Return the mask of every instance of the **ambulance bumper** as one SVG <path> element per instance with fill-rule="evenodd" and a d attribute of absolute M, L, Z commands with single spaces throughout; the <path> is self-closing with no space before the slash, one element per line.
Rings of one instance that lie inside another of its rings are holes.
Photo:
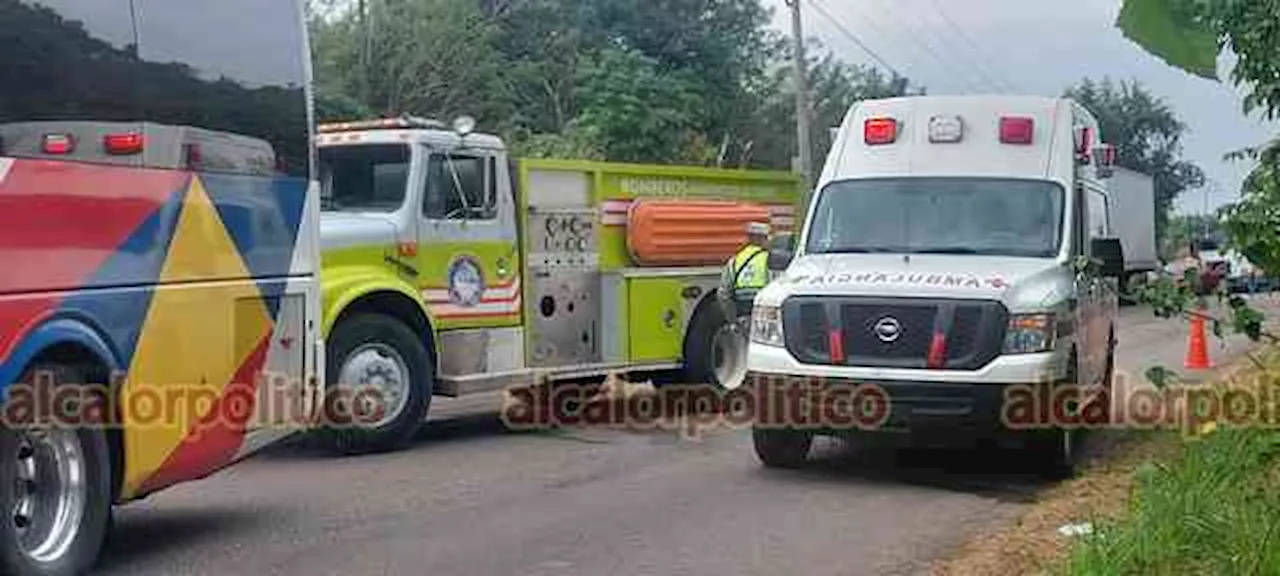
<path fill-rule="evenodd" d="M 1046 406 L 1051 406 L 1054 387 L 1066 377 L 1066 358 L 1057 352 L 1002 356 L 979 371 L 958 371 L 890 369 L 804 365 L 798 362 L 784 349 L 752 343 L 749 354 L 747 384 L 760 392 L 804 384 L 821 391 L 840 391 L 821 401 L 830 403 L 832 398 L 883 398 L 885 413 L 866 417 L 834 419 L 829 422 L 808 420 L 806 426 L 816 426 L 819 434 L 863 431 L 868 432 L 908 432 L 948 436 L 957 434 L 985 436 L 1032 424 L 1027 418 L 1042 417 Z M 824 414 L 810 414 L 815 418 L 822 418 Z"/>

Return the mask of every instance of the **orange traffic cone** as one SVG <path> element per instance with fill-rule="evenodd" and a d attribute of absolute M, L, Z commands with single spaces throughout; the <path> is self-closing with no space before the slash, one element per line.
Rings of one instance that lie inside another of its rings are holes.
<path fill-rule="evenodd" d="M 1191 321 L 1188 347 L 1184 363 L 1184 368 L 1192 370 L 1202 370 L 1212 368 L 1212 363 L 1208 354 L 1206 335 L 1205 320 L 1202 316 L 1194 315 Z"/>

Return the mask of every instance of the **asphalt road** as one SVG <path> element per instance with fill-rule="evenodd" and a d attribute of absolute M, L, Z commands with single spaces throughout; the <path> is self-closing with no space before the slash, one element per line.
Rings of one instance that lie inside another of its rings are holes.
<path fill-rule="evenodd" d="M 852 450 L 836 442 L 819 444 L 810 467 L 795 472 L 765 470 L 755 461 L 747 431 L 725 431 L 689 441 L 668 433 L 635 433 L 597 429 L 551 434 L 507 432 L 496 420 L 494 397 L 440 403 L 417 444 L 400 453 L 338 460 L 293 447 L 278 449 L 205 480 L 181 486 L 121 509 L 99 573 L 127 575 L 229 574 L 539 576 L 804 574 L 808 576 L 919 573 L 982 525 L 1011 518 L 1046 484 L 1006 455 L 992 450 Z M 1139 374 L 1155 362 L 1180 368 L 1186 344 L 1186 325 L 1153 318 L 1149 311 L 1129 308 L 1123 311 L 1119 369 Z M 1222 363 L 1248 347 L 1237 337 L 1224 348 L 1212 347 L 1213 361 Z"/>

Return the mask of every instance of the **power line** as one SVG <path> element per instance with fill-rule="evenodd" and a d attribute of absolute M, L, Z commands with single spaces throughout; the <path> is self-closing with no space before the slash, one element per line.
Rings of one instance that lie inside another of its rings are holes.
<path fill-rule="evenodd" d="M 945 69 L 954 67 L 936 51 L 925 39 L 929 35 L 919 30 L 899 17 L 893 6 L 890 6 L 879 13 L 886 14 L 908 32 L 907 36 L 920 47 Z M 961 75 L 966 86 L 971 88 L 976 86 L 980 89 L 996 89 L 988 83 L 974 77 L 975 82 L 971 83 L 967 75 Z"/>
<path fill-rule="evenodd" d="M 938 0 L 929 0 L 945 24 L 953 30 L 963 43 L 967 44 L 974 54 L 978 56 L 979 60 L 985 60 L 986 56 L 983 52 L 968 34 L 953 20 L 947 14 Z M 1017 90 L 1012 83 L 1005 83 L 1005 78 L 997 73 L 987 78 L 995 78 L 997 85 L 1012 92 Z M 987 76 L 985 66 L 980 66 L 975 63 L 975 68 L 978 68 L 983 75 Z"/>
<path fill-rule="evenodd" d="M 853 42 L 878 63 L 898 77 L 906 78 L 908 77 L 890 64 L 876 52 L 865 44 L 857 35 L 852 32 L 820 5 L 817 0 L 809 0 L 810 4 L 823 16 L 839 31 L 847 38 Z"/>

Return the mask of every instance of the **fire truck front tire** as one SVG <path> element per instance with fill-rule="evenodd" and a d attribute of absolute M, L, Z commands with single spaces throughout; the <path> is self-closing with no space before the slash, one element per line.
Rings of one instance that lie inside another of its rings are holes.
<path fill-rule="evenodd" d="M 684 360 L 684 368 L 682 376 L 686 384 L 697 385 L 708 384 L 717 389 L 724 389 L 729 382 L 722 381 L 730 376 L 725 373 L 725 364 L 733 360 L 732 350 L 726 348 L 725 343 L 731 341 L 725 337 L 726 330 L 730 325 L 720 307 L 712 300 L 698 307 L 687 332 L 683 350 Z"/>
<path fill-rule="evenodd" d="M 93 567 L 103 547 L 111 524 L 112 478 L 108 443 L 103 425 L 72 426 L 73 421 L 62 422 L 35 421 L 21 423 L 9 422 L 0 429 L 0 508 L 5 511 L 4 522 L 0 524 L 0 572 L 17 576 L 67 576 L 83 574 Z M 82 385 L 84 381 L 76 370 L 60 366 L 42 366 L 39 371 L 32 370 L 21 382 L 34 382 L 30 376 L 47 370 L 57 385 Z"/>
<path fill-rule="evenodd" d="M 351 455 L 392 451 L 401 448 L 414 438 L 428 411 L 434 384 L 434 368 L 424 343 L 409 327 L 393 318 L 379 313 L 362 313 L 340 321 L 330 340 L 327 356 L 327 396 L 325 404 L 325 423 L 321 431 L 325 444 L 337 453 Z"/>

